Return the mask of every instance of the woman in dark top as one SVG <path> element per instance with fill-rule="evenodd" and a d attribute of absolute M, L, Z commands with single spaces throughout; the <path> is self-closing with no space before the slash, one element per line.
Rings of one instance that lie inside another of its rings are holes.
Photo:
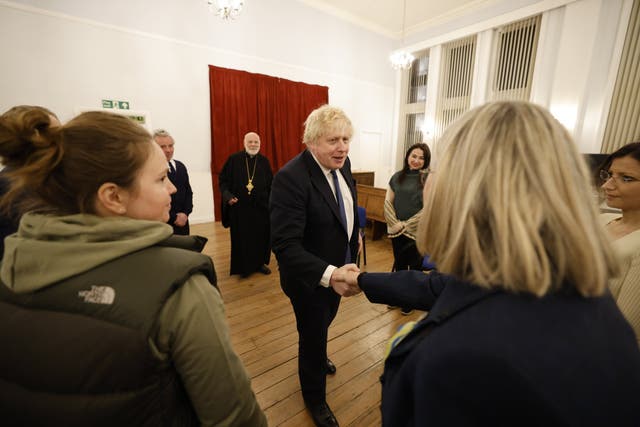
<path fill-rule="evenodd" d="M 382 381 L 382 426 L 639 426 L 638 397 L 640 393 L 640 354 L 633 332 L 607 291 L 607 280 L 619 269 L 604 230 L 599 226 L 597 208 L 593 205 L 587 169 L 565 128 L 544 108 L 525 102 L 495 102 L 473 109 L 450 126 L 439 141 L 424 190 L 425 205 L 417 235 L 418 249 L 429 253 L 438 266 L 438 272 L 401 271 L 393 273 L 346 273 L 346 283 L 357 283 L 370 301 L 410 307 L 429 311 L 427 317 L 398 331 L 386 361 Z"/>
<path fill-rule="evenodd" d="M 415 241 L 418 223 L 423 206 L 422 190 L 424 182 L 423 178 L 429 165 L 431 154 L 427 145 L 423 143 L 418 143 L 410 146 L 405 155 L 403 168 L 391 177 L 385 199 L 384 212 L 388 232 L 392 242 L 394 258 L 393 271 L 412 269 L 420 270 L 422 266 L 422 257 L 417 249 Z M 402 307 L 402 314 L 409 315 L 413 310 Z"/>

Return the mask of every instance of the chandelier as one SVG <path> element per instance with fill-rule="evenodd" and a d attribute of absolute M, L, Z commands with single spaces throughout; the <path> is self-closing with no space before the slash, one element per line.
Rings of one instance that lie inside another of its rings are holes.
<path fill-rule="evenodd" d="M 391 64 L 394 69 L 409 69 L 411 66 L 415 58 L 412 54 L 408 52 L 403 50 L 398 51 L 394 52 L 389 57 Z M 404 44 L 405 27 L 406 15 L 406 0 L 404 0 L 403 13 L 402 29 L 401 38 L 401 44 Z"/>
<path fill-rule="evenodd" d="M 207 0 L 211 11 L 222 18 L 223 20 L 234 19 L 241 13 L 244 2 L 243 0 Z"/>
<path fill-rule="evenodd" d="M 412 54 L 406 51 L 401 50 L 392 53 L 389 58 L 391 62 L 392 67 L 395 69 L 409 69 L 411 66 L 415 58 Z"/>

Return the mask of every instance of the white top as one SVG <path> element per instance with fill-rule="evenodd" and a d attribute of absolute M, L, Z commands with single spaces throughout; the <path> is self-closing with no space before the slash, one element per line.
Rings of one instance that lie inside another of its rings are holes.
<path fill-rule="evenodd" d="M 613 248 L 621 264 L 621 271 L 620 276 L 610 279 L 609 284 L 611 292 L 621 311 L 634 330 L 639 346 L 640 344 L 640 230 L 637 230 L 624 236 L 612 241 Z M 601 215 L 601 223 L 604 225 L 620 217 L 620 214 L 605 213 Z"/>

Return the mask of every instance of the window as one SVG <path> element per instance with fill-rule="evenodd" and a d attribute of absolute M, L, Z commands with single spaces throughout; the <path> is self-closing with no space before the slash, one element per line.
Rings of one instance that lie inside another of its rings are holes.
<path fill-rule="evenodd" d="M 423 127 L 425 115 L 423 111 L 423 113 L 419 113 L 409 114 L 406 115 L 405 138 L 404 137 L 405 142 L 404 146 L 403 155 L 407 151 L 410 146 L 416 143 L 423 142 Z"/>
<path fill-rule="evenodd" d="M 529 100 L 538 39 L 540 22 L 540 15 L 507 25 L 498 29 L 494 41 L 489 100 Z"/>
<path fill-rule="evenodd" d="M 467 97 L 471 95 L 471 88 L 472 70 L 475 44 L 473 43 L 466 43 L 459 46 L 454 45 L 449 48 L 447 60 L 447 82 L 445 94 L 445 98 Z"/>
<path fill-rule="evenodd" d="M 416 58 L 413 62 L 411 67 L 403 78 L 405 90 L 403 98 L 405 101 L 401 106 L 401 116 L 399 145 L 402 147 L 402 158 L 410 146 L 416 143 L 423 142 L 424 138 L 423 133 L 423 127 L 425 116 L 425 110 L 427 95 L 427 90 L 429 59 L 429 50 L 415 53 Z"/>
<path fill-rule="evenodd" d="M 410 70 L 407 104 L 411 104 L 419 102 L 422 103 L 426 102 L 428 73 L 429 56 L 425 54 L 415 59 Z"/>
<path fill-rule="evenodd" d="M 640 140 L 640 121 L 637 114 L 640 110 L 640 81 L 638 77 L 640 73 L 640 33 L 640 1 L 635 1 L 632 8 L 619 67 L 605 129 L 602 143 L 601 152 L 610 153 L 630 142 Z"/>
<path fill-rule="evenodd" d="M 448 125 L 469 109 L 471 97 L 476 44 L 476 36 L 474 35 L 442 45 L 442 58 L 435 118 L 435 139 L 440 137 Z"/>

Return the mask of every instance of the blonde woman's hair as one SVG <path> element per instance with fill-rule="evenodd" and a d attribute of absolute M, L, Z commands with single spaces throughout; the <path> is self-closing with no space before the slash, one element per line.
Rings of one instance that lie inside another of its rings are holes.
<path fill-rule="evenodd" d="M 617 265 L 606 236 L 597 219 L 598 213 L 593 201 L 587 168 L 567 131 L 546 109 L 527 102 L 494 102 L 476 108 L 468 112 L 448 128 L 436 146 L 433 170 L 425 189 L 425 213 L 421 219 L 417 240 L 420 249 L 429 254 L 440 270 L 486 288 L 499 287 L 512 292 L 526 292 L 541 296 L 551 291 L 569 287 L 574 288 L 583 296 L 597 296 L 604 292 L 608 277 L 617 273 Z"/>
<path fill-rule="evenodd" d="M 308 145 L 313 143 L 319 138 L 323 136 L 332 129 L 336 129 L 345 130 L 351 136 L 353 132 L 352 123 L 346 114 L 342 109 L 326 104 L 310 112 L 305 122 L 305 128 L 303 136 L 303 143 Z"/>

